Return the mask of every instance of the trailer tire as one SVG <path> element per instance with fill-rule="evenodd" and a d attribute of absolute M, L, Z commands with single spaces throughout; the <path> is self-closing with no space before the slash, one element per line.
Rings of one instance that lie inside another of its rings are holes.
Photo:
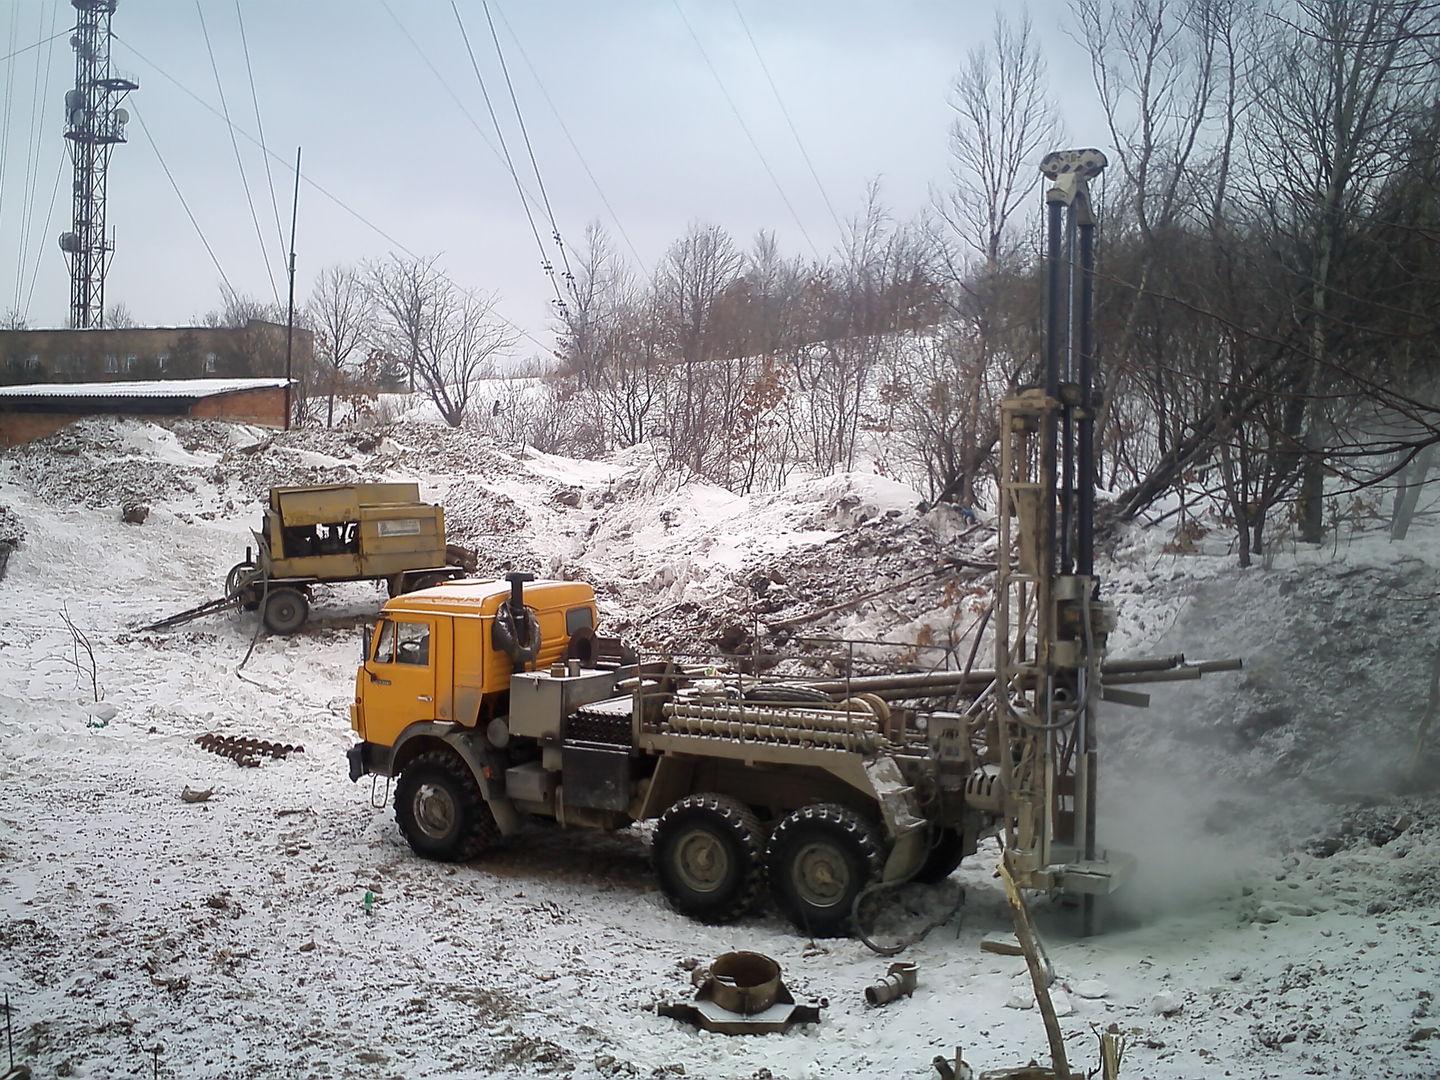
<path fill-rule="evenodd" d="M 446 748 L 420 753 L 405 765 L 395 786 L 395 817 L 401 832 L 414 852 L 420 856 L 441 861 L 468 861 L 498 844 L 501 838 L 494 816 L 468 766 L 458 755 Z"/>
<path fill-rule="evenodd" d="M 964 836 L 958 829 L 942 827 L 931 838 L 931 845 L 923 862 L 913 876 L 913 880 L 925 884 L 937 884 L 947 879 L 960 865 L 964 856 Z"/>
<path fill-rule="evenodd" d="M 732 797 L 713 793 L 692 795 L 678 801 L 661 815 L 652 838 L 652 861 L 661 890 L 678 912 L 709 924 L 731 922 L 752 910 L 762 895 L 764 879 L 764 830 L 754 812 Z"/>
<path fill-rule="evenodd" d="M 269 590 L 264 603 L 263 620 L 268 629 L 272 632 L 281 635 L 295 634 L 304 624 L 309 615 L 309 605 L 304 593 L 298 589 L 286 587 Z"/>
<path fill-rule="evenodd" d="M 799 808 L 781 820 L 771 835 L 766 854 L 767 873 L 777 905 L 800 930 L 816 937 L 844 936 L 850 932 L 852 908 L 861 891 L 880 876 L 885 861 L 878 829 L 853 809 L 835 804 L 818 804 Z"/>

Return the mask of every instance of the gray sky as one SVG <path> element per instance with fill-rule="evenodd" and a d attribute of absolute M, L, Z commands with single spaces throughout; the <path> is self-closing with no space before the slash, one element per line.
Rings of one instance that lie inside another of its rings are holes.
<path fill-rule="evenodd" d="M 499 292 L 503 314 L 548 345 L 550 287 L 509 173 L 392 20 L 381 0 L 241 0 L 266 142 L 284 160 L 304 145 L 303 173 L 414 253 L 440 253 L 447 273 L 468 287 Z M 506 57 L 560 230 L 576 247 L 591 218 L 618 229 L 544 98 L 523 48 L 647 269 L 693 218 L 720 223 L 744 243 L 760 228 L 774 228 L 787 252 L 811 251 L 708 69 L 672 0 L 490 0 Z M 219 99 L 194 0 L 121 0 L 113 22 L 115 68 L 138 75 L 127 144 L 117 148 L 111 164 L 109 218 L 118 242 L 106 292 L 143 322 L 180 323 L 218 304 L 220 278 L 134 116 L 143 118 L 230 282 L 242 293 L 274 299 L 267 264 L 283 300 L 283 259 L 261 152 L 241 136 L 240 147 L 264 242 L 257 240 L 226 126 L 156 70 L 160 68 L 214 107 Z M 966 51 L 989 34 L 997 0 L 784 0 L 737 0 L 831 200 L 844 219 L 860 208 L 867 180 L 880 177 L 885 199 L 901 218 L 915 213 L 947 173 L 948 86 Z M 62 325 L 68 309 L 67 271 L 56 241 L 70 217 L 68 158 L 60 174 L 63 94 L 73 82 L 73 55 L 63 35 L 51 45 L 0 64 L 0 94 L 9 80 L 9 124 L 0 212 L 0 312 L 14 306 L 24 237 L 20 307 L 33 325 Z M 678 0 L 815 245 L 828 253 L 838 232 L 770 90 L 731 0 Z M 328 264 L 382 256 L 395 245 L 307 185 L 301 185 L 296 303 L 308 294 L 314 272 Z M 387 0 L 490 140 L 494 133 L 448 0 Z M 1068 22 L 1062 0 L 1030 4 L 1056 87 L 1068 77 L 1073 90 L 1062 109 L 1073 142 L 1104 146 L 1084 56 L 1063 31 Z M 254 135 L 256 126 L 234 0 L 203 0 L 205 18 L 233 123 Z M 460 0 L 460 10 L 523 182 L 536 191 L 479 0 Z M 69 0 L 9 0 L 0 7 L 0 57 L 48 35 L 52 12 L 64 30 L 74 18 Z M 271 160 L 283 227 L 288 230 L 291 170 Z M 44 225 L 53 190 L 59 190 L 49 226 Z M 543 215 L 536 222 L 554 258 Z"/>

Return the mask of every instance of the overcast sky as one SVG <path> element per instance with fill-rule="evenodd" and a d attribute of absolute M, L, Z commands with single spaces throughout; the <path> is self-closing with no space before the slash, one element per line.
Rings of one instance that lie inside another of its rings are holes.
<path fill-rule="evenodd" d="M 304 146 L 303 174 L 369 222 L 369 226 L 305 183 L 300 192 L 297 302 L 303 302 L 320 267 L 382 256 L 399 244 L 416 253 L 440 253 L 447 273 L 464 286 L 499 292 L 503 314 L 548 346 L 550 284 L 495 136 L 449 0 L 241 0 L 266 144 L 286 163 Z M 788 252 L 831 251 L 839 233 L 762 71 L 732 0 L 677 0 L 796 211 L 792 217 L 711 73 L 673 0 L 491 0 L 490 5 L 560 231 L 576 246 L 592 218 L 628 235 L 647 271 L 691 219 L 720 223 L 744 243 L 760 228 L 773 228 Z M 111 164 L 109 214 L 117 245 L 106 294 L 147 323 L 181 323 L 218 304 L 221 279 L 135 116 L 142 116 L 229 282 L 241 293 L 272 299 L 285 293 L 282 247 L 260 149 L 240 135 L 240 149 L 259 221 L 258 240 L 225 124 L 176 84 L 218 109 L 220 102 L 195 0 L 121 0 L 114 21 L 114 65 L 142 83 L 130 101 L 129 142 L 117 148 Z M 996 5 L 989 0 L 736 0 L 830 198 L 843 218 L 858 210 L 868 180 L 880 177 L 885 198 L 901 218 L 916 212 L 947 173 L 947 88 L 966 52 L 989 34 Z M 62 325 L 68 310 L 67 268 L 55 240 L 71 216 L 61 102 L 75 75 L 73 54 L 64 36 L 0 65 L 0 119 L 9 110 L 0 215 L 0 313 L 18 303 L 32 325 Z M 1031 3 L 1072 143 L 1104 146 L 1084 56 L 1068 36 L 1064 0 Z M 234 0 L 203 0 L 204 17 L 233 123 L 253 135 L 258 131 Z M 537 192 L 479 0 L 460 0 L 460 12 L 524 184 Z M 0 7 L 0 57 L 69 26 L 75 13 L 68 0 L 6 0 Z M 292 171 L 272 158 L 275 195 L 287 231 Z M 542 92 L 542 84 L 614 211 L 613 219 Z M 426 65 L 438 69 L 491 145 Z M 423 50 L 423 59 L 387 11 L 386 4 Z"/>

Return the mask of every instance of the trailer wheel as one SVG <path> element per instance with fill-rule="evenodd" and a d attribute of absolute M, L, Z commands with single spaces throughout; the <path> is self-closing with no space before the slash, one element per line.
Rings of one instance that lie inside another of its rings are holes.
<path fill-rule="evenodd" d="M 763 852 L 764 832 L 754 813 L 736 799 L 712 793 L 683 797 L 660 816 L 652 841 L 652 862 L 662 891 L 676 911 L 701 921 L 719 923 L 733 921 L 752 909 L 760 897 L 764 876 Z"/>
<path fill-rule="evenodd" d="M 816 937 L 842 936 L 850 932 L 853 903 L 862 890 L 880 875 L 884 861 L 879 833 L 869 821 L 848 807 L 822 803 L 801 808 L 782 819 L 773 832 L 766 850 L 767 871 L 776 902 L 798 928 Z"/>
<path fill-rule="evenodd" d="M 931 846 L 919 869 L 913 876 L 913 880 L 926 884 L 934 884 L 944 881 L 958 868 L 963 859 L 963 835 L 959 830 L 943 826 L 931 838 Z"/>
<path fill-rule="evenodd" d="M 415 853 L 424 857 L 444 861 L 463 861 L 471 859 L 499 843 L 500 834 L 493 815 L 467 765 L 453 751 L 433 750 L 418 755 L 403 768 L 395 788 L 395 815 L 400 830 Z"/>
<path fill-rule="evenodd" d="M 308 617 L 309 607 L 307 599 L 300 590 L 288 587 L 281 587 L 270 591 L 266 597 L 263 618 L 265 624 L 274 634 L 289 635 L 299 630 Z"/>

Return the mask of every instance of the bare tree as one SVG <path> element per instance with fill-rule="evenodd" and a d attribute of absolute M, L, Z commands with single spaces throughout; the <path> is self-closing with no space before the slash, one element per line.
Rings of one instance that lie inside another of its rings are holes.
<path fill-rule="evenodd" d="M 997 12 L 990 42 L 971 49 L 952 86 L 950 104 L 955 116 L 950 129 L 952 188 L 935 202 L 951 233 L 992 268 L 1013 251 L 1012 219 L 1039 182 L 1038 163 L 1044 153 L 1054 148 L 1060 134 L 1059 120 L 1049 93 L 1046 65 L 1039 52 L 1028 12 L 1023 11 L 1016 22 Z"/>
<path fill-rule="evenodd" d="M 441 279 L 432 282 L 421 308 L 427 313 L 419 329 L 415 368 L 418 381 L 448 424 L 456 428 L 464 421 L 476 383 L 496 357 L 508 352 L 518 340 L 518 334 L 495 315 L 495 297 L 469 295 L 451 282 Z"/>
<path fill-rule="evenodd" d="M 115 302 L 110 307 L 105 316 L 104 325 L 106 329 L 127 329 L 139 326 L 127 305 L 123 302 Z"/>
<path fill-rule="evenodd" d="M 360 274 L 352 267 L 333 265 L 321 271 L 316 280 L 307 308 L 318 338 L 317 344 L 320 357 L 328 367 L 326 426 L 333 427 L 336 394 L 341 389 L 351 357 L 374 334 L 374 302 Z"/>
<path fill-rule="evenodd" d="M 435 265 L 439 256 L 404 258 L 392 253 L 388 259 L 369 264 L 365 270 L 366 283 L 376 307 L 382 316 L 389 351 L 403 359 L 407 367 L 409 392 L 415 392 L 422 336 L 432 316 L 429 305 L 442 279 Z"/>

